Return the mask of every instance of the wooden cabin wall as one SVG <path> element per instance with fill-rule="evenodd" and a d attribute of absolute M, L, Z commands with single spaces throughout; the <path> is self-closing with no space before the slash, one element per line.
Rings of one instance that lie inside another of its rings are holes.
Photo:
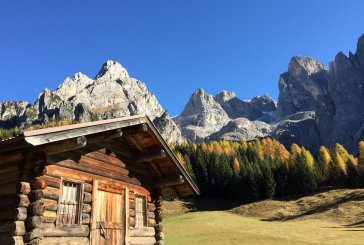
<path fill-rule="evenodd" d="M 24 244 L 23 237 L 26 231 L 25 226 L 25 221 L 27 217 L 27 208 L 29 205 L 29 200 L 28 195 L 30 192 L 29 175 L 29 171 L 25 170 L 26 166 L 24 167 L 28 161 L 24 160 L 24 161 L 5 163 L 7 164 L 0 165 L 0 244 L 9 244 L 20 245 Z"/>
<path fill-rule="evenodd" d="M 22 218 L 25 222 L 24 241 L 28 244 L 52 244 L 56 243 L 60 244 L 71 242 L 78 244 L 90 244 L 91 221 L 92 205 L 92 193 L 94 180 L 98 180 L 98 185 L 104 189 L 110 191 L 127 188 L 129 196 L 129 214 L 126 220 L 129 224 L 130 230 L 126 231 L 126 236 L 127 244 L 143 244 L 147 245 L 158 244 L 162 245 L 164 237 L 162 230 L 162 226 L 160 222 L 162 201 L 159 195 L 152 197 L 150 192 L 146 189 L 142 187 L 139 180 L 129 176 L 129 171 L 125 168 L 125 164 L 112 153 L 105 150 L 95 152 L 89 153 L 81 157 L 79 161 L 69 160 L 64 160 L 51 165 L 35 166 L 33 170 L 36 176 L 30 181 L 30 189 L 28 193 L 30 203 L 28 209 L 28 217 Z M 58 207 L 58 200 L 60 195 L 62 178 L 68 180 L 83 181 L 84 185 L 82 209 L 82 225 L 70 228 L 65 226 L 61 227 L 56 226 L 56 222 Z M 148 227 L 135 229 L 135 199 L 136 195 L 142 195 L 146 196 L 147 202 L 147 207 Z"/>

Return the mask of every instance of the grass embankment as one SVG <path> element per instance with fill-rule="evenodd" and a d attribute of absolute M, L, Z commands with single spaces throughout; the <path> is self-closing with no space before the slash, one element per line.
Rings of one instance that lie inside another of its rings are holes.
<path fill-rule="evenodd" d="M 222 211 L 198 211 L 190 212 L 191 207 L 197 208 L 189 202 L 174 201 L 166 203 L 167 217 L 164 222 L 166 238 L 166 244 L 174 245 L 181 244 L 206 244 L 210 245 L 219 244 L 363 244 L 364 236 L 364 190 L 335 190 L 301 198 L 276 201 L 270 200 L 239 206 Z"/>

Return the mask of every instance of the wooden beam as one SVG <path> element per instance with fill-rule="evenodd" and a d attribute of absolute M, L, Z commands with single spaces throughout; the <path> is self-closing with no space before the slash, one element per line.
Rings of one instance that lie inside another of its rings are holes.
<path fill-rule="evenodd" d="M 120 157 L 124 160 L 125 159 L 131 160 L 133 155 L 134 155 L 132 149 L 131 151 L 130 147 L 123 144 L 118 145 L 111 142 L 100 142 L 98 145 L 103 148 L 104 148 L 108 149 L 121 156 L 123 157 Z"/>
<path fill-rule="evenodd" d="M 124 136 L 126 136 L 136 134 L 144 133 L 148 132 L 148 125 L 145 123 L 141 124 L 136 126 L 125 128 L 124 132 Z"/>
<path fill-rule="evenodd" d="M 165 178 L 161 180 L 156 183 L 155 182 L 155 187 L 160 188 L 167 187 L 175 185 L 178 185 L 184 183 L 184 180 L 182 176 L 180 175 L 177 177 L 171 177 Z"/>
<path fill-rule="evenodd" d="M 129 193 L 129 189 L 127 186 L 125 189 L 125 244 L 130 244 L 130 225 L 129 220 L 130 216 L 129 213 L 130 209 L 129 204 L 130 206 Z"/>
<path fill-rule="evenodd" d="M 98 190 L 98 181 L 99 180 L 95 179 L 93 181 L 92 201 L 92 205 L 91 222 L 91 226 L 90 237 L 91 243 L 92 245 L 96 245 L 96 225 L 97 219 L 96 214 L 99 210 Z"/>
<path fill-rule="evenodd" d="M 93 134 L 87 136 L 86 135 L 88 144 L 99 143 L 99 142 L 108 141 L 113 139 L 122 137 L 123 135 L 123 131 L 121 128 L 117 128 L 119 129 L 112 130 L 108 132 L 104 132 Z"/>
<path fill-rule="evenodd" d="M 37 151 L 42 152 L 48 155 L 50 155 L 68 151 L 75 149 L 82 148 L 86 146 L 87 142 L 87 140 L 85 136 L 81 136 L 79 137 L 70 139 L 59 142 L 52 143 L 40 146 L 36 148 Z"/>
<path fill-rule="evenodd" d="M 134 158 L 132 162 L 135 163 L 149 162 L 153 160 L 165 158 L 166 157 L 166 153 L 163 149 L 156 152 L 142 153 L 141 153 L 136 157 Z"/>
<path fill-rule="evenodd" d="M 4 164 L 18 161 L 22 159 L 23 159 L 24 156 L 23 156 L 22 152 L 18 151 L 14 151 L 16 152 L 4 153 L 6 154 L 0 154 L 0 165 Z"/>

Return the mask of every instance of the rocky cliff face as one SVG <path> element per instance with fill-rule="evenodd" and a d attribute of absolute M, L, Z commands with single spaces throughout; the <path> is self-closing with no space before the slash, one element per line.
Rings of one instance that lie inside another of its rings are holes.
<path fill-rule="evenodd" d="M 355 150 L 359 141 L 364 139 L 364 64 L 364 34 L 358 39 L 357 50 L 355 54 L 349 53 L 349 57 L 345 56 L 342 52 L 338 53 L 331 65 L 329 74 L 328 91 L 329 101 L 321 101 L 317 110 L 318 124 L 322 139 L 322 143 L 329 146 L 333 146 L 337 142 L 341 142 L 348 150 Z"/>
<path fill-rule="evenodd" d="M 329 147 L 333 147 L 335 143 L 342 143 L 349 151 L 355 151 L 359 141 L 364 139 L 364 100 L 364 35 L 359 38 L 356 53 L 349 53 L 349 57 L 345 56 L 342 52 L 338 53 L 331 65 L 329 71 L 325 66 L 310 58 L 304 57 L 293 57 L 289 65 L 288 71 L 280 76 L 279 87 L 280 91 L 277 110 L 277 118 L 278 126 L 276 130 L 273 135 L 285 143 L 295 142 L 306 146 L 311 149 L 317 150 L 317 146 L 321 144 Z M 291 122 L 289 117 L 299 111 L 302 119 L 295 122 Z"/>
<path fill-rule="evenodd" d="M 256 137 L 263 137 L 269 135 L 271 126 L 265 122 L 273 121 L 276 109 L 275 102 L 267 95 L 259 96 L 254 98 L 250 101 L 244 101 L 237 98 L 235 94 L 228 91 L 224 91 L 214 96 L 208 95 L 202 89 L 198 89 L 190 98 L 182 113 L 177 117 L 174 120 L 181 130 L 183 136 L 194 142 L 199 142 L 213 140 L 218 140 L 222 139 L 231 140 L 252 139 Z"/>
<path fill-rule="evenodd" d="M 211 95 L 206 94 L 204 90 L 199 89 L 192 94 L 182 113 L 174 119 L 174 120 L 181 130 L 183 136 L 192 141 L 196 142 L 200 142 L 202 141 L 211 134 L 220 130 L 229 120 L 229 118 L 227 114 L 220 105 L 221 104 L 217 103 Z"/>
<path fill-rule="evenodd" d="M 181 129 L 184 136 L 193 141 L 228 139 L 232 140 L 251 139 L 255 137 L 270 136 L 277 139 L 288 147 L 293 143 L 297 143 L 315 152 L 316 152 L 321 144 L 332 148 L 336 142 L 343 144 L 349 151 L 355 151 L 358 142 L 364 139 L 364 77 L 364 34 L 358 41 L 356 54 L 350 53 L 348 57 L 341 52 L 336 56 L 329 69 L 319 62 L 309 57 L 297 56 L 293 57 L 289 63 L 287 72 L 282 73 L 279 79 L 279 97 L 277 105 L 268 95 L 256 97 L 249 101 L 244 101 L 236 97 L 234 93 L 226 91 L 221 92 L 214 97 L 209 97 L 210 102 L 196 110 L 189 110 L 190 106 L 196 104 L 193 98 L 197 93 L 192 96 L 184 111 L 176 120 L 177 124 Z M 192 117 L 199 120 L 185 120 Z"/>
<path fill-rule="evenodd" d="M 310 57 L 294 56 L 289 63 L 287 71 L 282 74 L 279 79 L 279 93 L 278 104 L 267 95 L 258 96 L 249 101 L 239 99 L 233 92 L 223 91 L 215 96 L 209 95 L 201 89 L 192 94 L 182 113 L 172 121 L 168 114 L 160 105 L 154 95 L 149 92 L 144 83 L 130 77 L 126 69 L 116 62 L 107 61 L 93 80 L 80 72 L 68 78 L 54 91 L 46 89 L 39 95 L 37 101 L 33 104 L 21 101 L 0 103 L 0 127 L 7 128 L 22 125 L 46 122 L 52 120 L 65 118 L 81 122 L 139 114 L 146 114 L 151 118 L 168 142 L 182 142 L 182 136 L 194 142 L 225 139 L 231 140 L 250 139 L 257 137 L 270 136 L 277 139 L 288 147 L 293 143 L 297 143 L 315 152 L 321 144 L 332 148 L 335 143 L 341 143 L 350 151 L 355 151 L 358 142 L 364 138 L 364 35 L 359 38 L 355 54 L 351 53 L 347 56 L 340 52 L 331 64 L 329 69 Z"/>
<path fill-rule="evenodd" d="M 92 79 L 81 73 L 77 73 L 72 77 L 66 78 L 58 87 L 55 91 L 46 89 L 40 93 L 36 102 L 32 105 L 26 102 L 9 102 L 1 103 L 0 112 L 0 127 L 10 127 L 27 124 L 44 123 L 50 120 L 65 119 L 74 120 L 78 122 L 82 122 L 120 117 L 129 115 L 144 114 L 156 123 L 164 138 L 170 143 L 177 142 L 181 142 L 183 139 L 179 130 L 168 114 L 159 103 L 154 95 L 150 93 L 144 83 L 134 78 L 129 77 L 127 70 L 118 63 L 114 61 L 107 61 L 102 67 L 99 73 Z"/>
<path fill-rule="evenodd" d="M 328 79 L 328 72 L 325 66 L 312 58 L 295 56 L 291 60 L 288 67 L 288 71 L 282 74 L 281 75 L 279 81 L 279 95 L 277 111 L 277 122 L 287 116 L 303 111 L 312 111 L 316 109 L 319 97 L 327 93 Z"/>

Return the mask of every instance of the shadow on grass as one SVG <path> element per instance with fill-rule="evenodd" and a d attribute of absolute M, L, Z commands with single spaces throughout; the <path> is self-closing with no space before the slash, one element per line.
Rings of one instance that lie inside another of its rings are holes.
<path fill-rule="evenodd" d="M 302 217 L 311 215 L 324 212 L 337 207 L 342 204 L 351 201 L 359 201 L 364 200 L 364 193 L 357 193 L 353 192 L 341 198 L 337 198 L 328 203 L 322 204 L 302 212 L 298 214 L 285 216 L 268 218 L 266 219 L 260 219 L 263 221 L 287 221 L 297 219 Z M 364 225 L 364 221 L 360 221 L 362 222 L 357 222 L 358 224 L 356 225 Z M 355 227 L 356 223 L 348 225 L 348 227 Z"/>
<path fill-rule="evenodd" d="M 200 198 L 183 199 L 184 203 L 184 205 L 190 212 L 211 211 L 225 211 L 242 205 L 242 203 L 237 202 L 225 199 L 215 198 L 198 197 Z"/>
<path fill-rule="evenodd" d="M 364 226 L 364 221 L 358 221 L 360 222 L 356 222 L 351 224 L 343 225 L 344 227 L 351 228 L 363 228 Z"/>

